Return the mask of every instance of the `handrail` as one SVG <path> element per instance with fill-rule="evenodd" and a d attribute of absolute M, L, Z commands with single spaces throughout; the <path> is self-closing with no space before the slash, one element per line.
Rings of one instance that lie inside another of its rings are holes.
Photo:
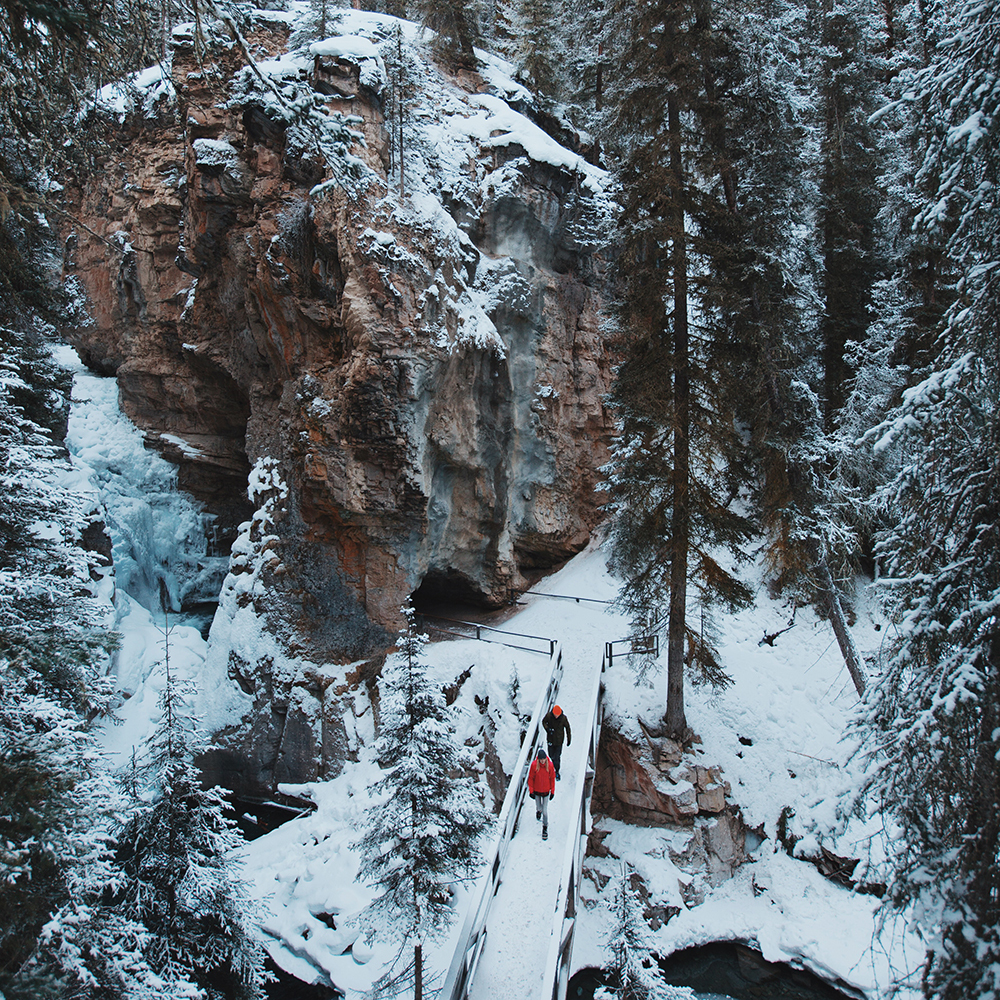
<path fill-rule="evenodd" d="M 615 653 L 613 648 L 617 645 L 628 644 L 629 648 L 625 653 L 619 655 L 629 655 L 640 654 L 658 657 L 659 653 L 659 634 L 655 630 L 645 634 L 629 636 L 621 639 L 612 640 L 605 643 L 605 665 L 609 667 L 613 664 Z"/>
<path fill-rule="evenodd" d="M 550 950 L 546 964 L 542 996 L 557 1000 L 565 1000 L 569 982 L 576 917 L 579 907 L 582 875 L 588 832 L 589 810 L 595 775 L 603 712 L 603 675 L 608 661 L 605 655 L 588 703 L 593 705 L 590 721 L 590 739 L 586 771 L 576 777 L 580 789 L 573 788 L 579 801 L 577 820 L 579 824 L 579 836 L 572 839 L 564 855 L 551 939 L 555 944 Z"/>
<path fill-rule="evenodd" d="M 529 590 L 522 593 L 523 595 L 546 598 L 567 600 L 571 600 L 577 603 L 585 602 L 606 605 L 614 605 L 614 600 L 600 599 L 568 595 L 545 593 Z"/>
<path fill-rule="evenodd" d="M 548 685 L 539 697 L 528 728 L 522 740 L 521 749 L 510 780 L 497 822 L 497 836 L 488 854 L 489 863 L 477 881 L 462 930 L 440 994 L 440 1000 L 459 1000 L 467 996 L 485 941 L 487 919 L 498 888 L 505 859 L 516 830 L 521 806 L 527 794 L 527 779 L 530 763 L 534 756 L 540 721 L 553 703 L 563 675 L 562 645 L 554 644 L 550 658 L 551 667 Z"/>
<path fill-rule="evenodd" d="M 486 631 L 518 638 L 531 639 L 547 644 L 548 648 L 547 652 L 550 658 L 554 656 L 557 639 L 537 635 L 515 632 L 478 623 L 432 615 L 419 615 L 424 621 L 424 627 L 443 634 L 456 636 L 464 638 L 472 638 L 448 629 L 440 628 L 427 624 L 427 620 L 437 621 L 460 625 L 475 631 L 475 640 L 480 641 L 493 641 L 482 637 L 482 632 Z M 501 641 L 497 643 L 513 648 L 531 652 L 545 653 L 545 650 L 538 650 Z"/>

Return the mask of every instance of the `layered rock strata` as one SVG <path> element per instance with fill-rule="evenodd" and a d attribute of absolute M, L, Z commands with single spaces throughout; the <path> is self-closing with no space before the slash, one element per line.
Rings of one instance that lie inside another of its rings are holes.
<path fill-rule="evenodd" d="M 673 863 L 698 878 L 681 888 L 691 906 L 697 903 L 704 885 L 716 886 L 730 877 L 747 859 L 747 830 L 738 810 L 729 800 L 731 790 L 718 767 L 705 765 L 697 761 L 694 753 L 665 738 L 648 738 L 644 746 L 626 739 L 606 724 L 602 732 L 593 796 L 593 813 L 639 825 L 668 827 L 678 831 L 683 846 L 670 853 Z"/>
<path fill-rule="evenodd" d="M 390 96 L 378 50 L 387 38 L 374 30 L 341 46 L 320 47 L 309 61 L 261 63 L 261 72 L 247 70 L 240 46 L 218 45 L 200 58 L 190 37 L 176 34 L 169 95 L 143 97 L 121 123 L 110 122 L 112 148 L 101 168 L 67 188 L 67 209 L 80 223 L 67 233 L 66 271 L 89 299 L 91 320 L 68 332 L 88 365 L 118 378 L 123 409 L 180 469 L 180 484 L 206 503 L 230 540 L 252 511 L 246 492 L 249 469 L 264 458 L 274 461 L 289 492 L 273 545 L 278 556 L 262 575 L 261 617 L 288 653 L 321 662 L 351 663 L 386 648 L 408 596 L 501 605 L 526 587 L 531 575 L 558 564 L 583 547 L 600 516 L 599 469 L 606 459 L 610 423 L 602 403 L 610 370 L 599 328 L 601 269 L 591 245 L 600 214 L 599 193 L 574 154 L 531 158 L 519 138 L 472 134 L 484 115 L 502 116 L 497 86 L 466 72 L 461 87 L 428 64 L 420 69 L 434 93 L 409 111 L 405 156 L 428 171 L 412 195 L 394 193 L 399 161 L 384 114 Z M 258 60 L 283 52 L 288 29 L 260 24 L 247 38 Z M 436 104 L 466 131 L 463 156 L 444 162 Z"/>

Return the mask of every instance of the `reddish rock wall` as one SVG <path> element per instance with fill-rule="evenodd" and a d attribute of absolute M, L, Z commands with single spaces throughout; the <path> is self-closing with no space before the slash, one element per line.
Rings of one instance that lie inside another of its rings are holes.
<path fill-rule="evenodd" d="M 583 547 L 599 518 L 598 469 L 606 459 L 609 424 L 602 402 L 610 371 L 598 325 L 600 267 L 569 235 L 593 209 L 572 172 L 517 157 L 518 149 L 486 150 L 468 169 L 484 175 L 509 160 L 517 180 L 498 195 L 449 206 L 466 234 L 451 260 L 433 233 L 394 223 L 379 206 L 385 186 L 351 193 L 333 186 L 322 198 L 308 192 L 331 174 L 321 157 L 294 149 L 281 122 L 255 101 L 232 103 L 232 80 L 242 64 L 238 47 L 218 49 L 203 67 L 182 43 L 172 62 L 177 105 L 122 124 L 103 168 L 66 191 L 69 210 L 82 221 L 67 244 L 67 272 L 75 274 L 89 298 L 93 323 L 69 332 L 88 364 L 118 376 L 123 409 L 181 470 L 181 483 L 218 513 L 229 536 L 247 515 L 246 472 L 259 457 L 275 458 L 289 487 L 288 513 L 280 524 L 280 572 L 269 576 L 268 619 L 291 651 L 347 663 L 384 646 L 407 596 L 417 590 L 499 606 L 527 585 L 525 575 L 558 564 Z M 427 319 L 437 293 L 478 280 L 486 268 L 497 272 L 491 313 L 505 350 L 441 343 Z M 350 107 L 367 142 L 353 151 L 384 178 L 388 147 L 380 100 L 350 63 L 323 59 L 313 67 L 313 85 L 333 109 Z M 251 37 L 256 52 L 279 52 L 286 41 L 280 30 L 260 30 Z M 370 237 L 389 230 L 391 247 Z"/>

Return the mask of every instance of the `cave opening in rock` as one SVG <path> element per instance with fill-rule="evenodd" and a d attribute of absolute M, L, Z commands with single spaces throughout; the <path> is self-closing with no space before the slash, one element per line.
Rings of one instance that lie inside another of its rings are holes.
<path fill-rule="evenodd" d="M 493 608 L 482 591 L 467 576 L 456 570 L 450 568 L 446 570 L 433 570 L 427 573 L 419 586 L 411 595 L 412 604 L 419 615 L 430 617 L 440 617 L 466 619 L 472 618 L 481 619 L 483 612 Z"/>

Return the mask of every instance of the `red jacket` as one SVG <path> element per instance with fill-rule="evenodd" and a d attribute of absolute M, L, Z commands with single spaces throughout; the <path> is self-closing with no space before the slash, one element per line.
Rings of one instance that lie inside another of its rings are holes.
<path fill-rule="evenodd" d="M 555 771 L 551 759 L 547 758 L 541 759 L 536 758 L 532 763 L 529 770 L 528 782 L 529 794 L 534 795 L 548 795 L 554 792 L 555 784 Z"/>

